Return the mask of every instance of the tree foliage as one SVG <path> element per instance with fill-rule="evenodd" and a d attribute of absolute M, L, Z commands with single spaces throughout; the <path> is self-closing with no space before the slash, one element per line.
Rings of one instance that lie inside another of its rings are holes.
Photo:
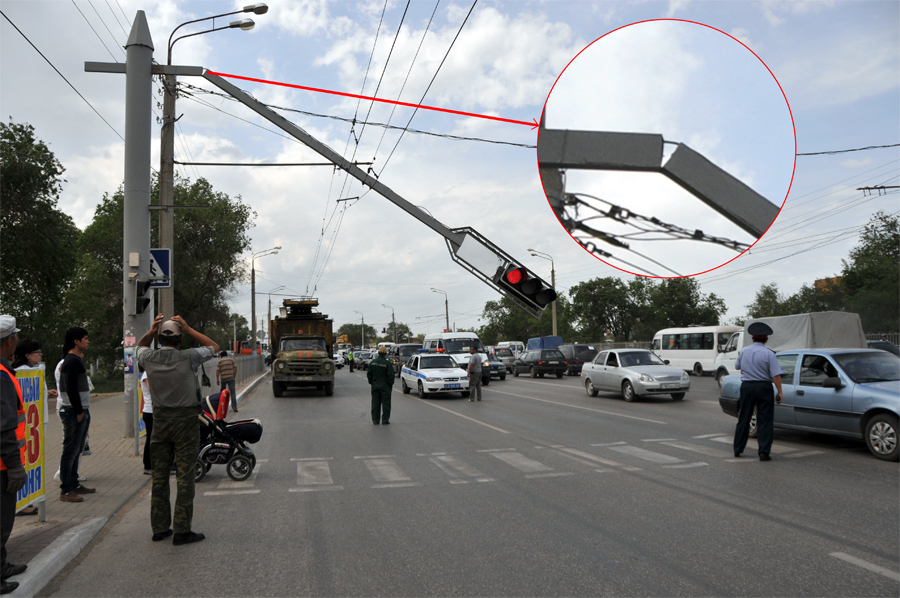
<path fill-rule="evenodd" d="M 359 347 L 362 340 L 362 335 L 363 329 L 361 324 L 355 323 L 346 323 L 341 325 L 334 336 L 347 335 L 350 343 L 355 347 Z M 365 345 L 371 345 L 376 344 L 378 335 L 374 327 L 370 325 L 365 325 Z"/>
<path fill-rule="evenodd" d="M 878 211 L 864 229 L 860 244 L 850 252 L 848 260 L 843 261 L 841 285 L 846 296 L 847 309 L 860 314 L 864 329 L 876 332 L 897 331 L 900 327 L 900 246 L 900 217 Z"/>
<path fill-rule="evenodd" d="M 35 338 L 49 347 L 61 345 L 64 331 L 71 323 L 67 322 L 62 307 L 76 273 L 77 245 L 80 232 L 70 217 L 56 207 L 62 187 L 64 169 L 47 145 L 36 137 L 32 125 L 0 122 L 0 195 L 2 202 L 0 213 L 0 281 L 0 311 L 16 316 L 21 338 Z"/>
<path fill-rule="evenodd" d="M 529 338 L 541 336 L 548 336 L 552 334 L 552 308 L 548 305 L 539 320 L 530 316 L 509 299 L 504 297 L 497 301 L 486 302 L 482 317 L 487 323 L 476 331 L 480 339 L 486 345 L 494 345 L 502 341 L 519 340 L 524 342 Z M 574 333 L 569 324 L 570 319 L 569 314 L 571 303 L 565 296 L 559 296 L 557 300 L 557 309 L 558 335 L 568 339 Z"/>

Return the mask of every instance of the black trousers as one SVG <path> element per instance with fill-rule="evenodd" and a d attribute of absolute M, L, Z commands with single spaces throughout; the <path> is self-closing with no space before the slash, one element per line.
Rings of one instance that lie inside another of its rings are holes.
<path fill-rule="evenodd" d="M 8 480 L 8 474 L 7 470 L 0 470 L 0 540 L 2 540 L 2 545 L 0 545 L 0 567 L 5 566 L 7 554 L 6 543 L 14 526 L 16 509 L 16 494 L 7 492 Z"/>
<path fill-rule="evenodd" d="M 391 388 L 386 389 L 373 387 L 371 389 L 372 402 L 371 400 L 371 411 L 373 423 L 388 423 L 391 413 Z"/>
<path fill-rule="evenodd" d="M 758 451 L 759 455 L 768 455 L 771 450 L 774 432 L 774 405 L 775 395 L 771 381 L 743 381 L 741 384 L 738 422 L 736 427 L 734 443 L 734 452 L 738 454 L 742 453 L 746 447 L 749 435 L 750 425 L 754 407 L 757 411 L 757 431 Z"/>
<path fill-rule="evenodd" d="M 146 427 L 145 443 L 143 453 L 143 463 L 144 469 L 152 471 L 152 466 L 150 445 L 153 425 L 153 413 L 142 412 L 142 418 Z"/>

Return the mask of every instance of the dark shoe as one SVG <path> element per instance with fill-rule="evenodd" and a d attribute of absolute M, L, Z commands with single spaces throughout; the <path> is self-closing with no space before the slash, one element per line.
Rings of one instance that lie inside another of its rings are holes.
<path fill-rule="evenodd" d="M 86 487 L 82 485 L 78 486 L 71 491 L 77 494 L 88 494 L 95 493 L 97 489 Z"/>
<path fill-rule="evenodd" d="M 20 516 L 37 515 L 38 511 L 37 507 L 33 506 L 29 506 L 16 513 L 16 516 Z"/>
<path fill-rule="evenodd" d="M 375 425 L 379 425 L 381 423 L 378 421 L 373 421 L 374 426 Z"/>
<path fill-rule="evenodd" d="M 741 453 L 737 452 L 735 452 L 734 455 L 735 458 L 739 458 L 741 457 Z"/>
<path fill-rule="evenodd" d="M 235 413 L 239 413 L 239 410 L 236 408 L 232 410 L 234 414 Z"/>
<path fill-rule="evenodd" d="M 146 470 L 143 470 L 143 474 L 146 475 L 152 475 L 152 471 L 148 469 L 144 469 Z"/>
<path fill-rule="evenodd" d="M 381 421 L 382 425 L 389 425 L 390 423 L 389 421 L 385 420 Z"/>
<path fill-rule="evenodd" d="M 174 534 L 173 543 L 175 546 L 197 542 L 204 540 L 206 538 L 203 534 L 192 532 L 187 532 L 189 533 Z"/>
<path fill-rule="evenodd" d="M 12 592 L 18 588 L 19 584 L 18 582 L 10 582 L 2 581 L 2 585 L 0 585 L 0 594 L 7 594 Z"/>
<path fill-rule="evenodd" d="M 72 491 L 66 493 L 60 493 L 60 502 L 72 502 L 74 503 L 83 502 L 83 497 L 77 494 Z"/>
<path fill-rule="evenodd" d="M 765 453 L 761 454 L 759 456 L 760 461 L 771 461 L 771 458 L 769 454 Z"/>
<path fill-rule="evenodd" d="M 152 537 L 152 541 L 157 542 L 162 540 L 168 537 L 173 534 L 173 529 L 169 529 L 163 532 L 158 532 L 154 533 Z"/>
<path fill-rule="evenodd" d="M 3 568 L 2 572 L 0 572 L 0 579 L 4 580 L 10 577 L 21 574 L 27 569 L 27 565 L 15 565 L 10 563 L 6 563 Z"/>

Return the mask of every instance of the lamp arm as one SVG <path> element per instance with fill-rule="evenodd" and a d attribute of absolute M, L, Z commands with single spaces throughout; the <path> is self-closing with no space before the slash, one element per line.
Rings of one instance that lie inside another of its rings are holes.
<path fill-rule="evenodd" d="M 238 11 L 236 11 L 189 21 L 181 24 L 173 30 L 170 36 L 167 48 L 168 50 L 168 60 L 167 64 L 171 65 L 171 53 L 174 42 L 185 37 L 189 37 L 189 35 L 178 38 L 173 41 L 172 39 L 176 31 L 183 26 L 208 20 L 212 20 L 226 16 L 243 13 L 243 9 Z M 190 35 L 196 35 L 195 33 Z M 213 31 L 218 29 L 213 29 Z M 201 33 L 207 32 L 205 31 Z"/>

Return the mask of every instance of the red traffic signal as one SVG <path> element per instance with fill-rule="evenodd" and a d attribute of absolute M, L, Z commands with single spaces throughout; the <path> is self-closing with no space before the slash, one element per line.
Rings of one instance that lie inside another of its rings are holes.
<path fill-rule="evenodd" d="M 507 270 L 504 276 L 507 283 L 514 285 L 519 285 L 528 279 L 528 273 L 525 268 L 513 267 Z"/>
<path fill-rule="evenodd" d="M 557 297 L 555 290 L 543 280 L 532 275 L 526 268 L 515 265 L 511 265 L 504 270 L 501 270 L 502 274 L 494 279 L 500 286 L 510 292 L 517 299 L 523 302 L 532 309 L 541 310 L 554 301 Z"/>

